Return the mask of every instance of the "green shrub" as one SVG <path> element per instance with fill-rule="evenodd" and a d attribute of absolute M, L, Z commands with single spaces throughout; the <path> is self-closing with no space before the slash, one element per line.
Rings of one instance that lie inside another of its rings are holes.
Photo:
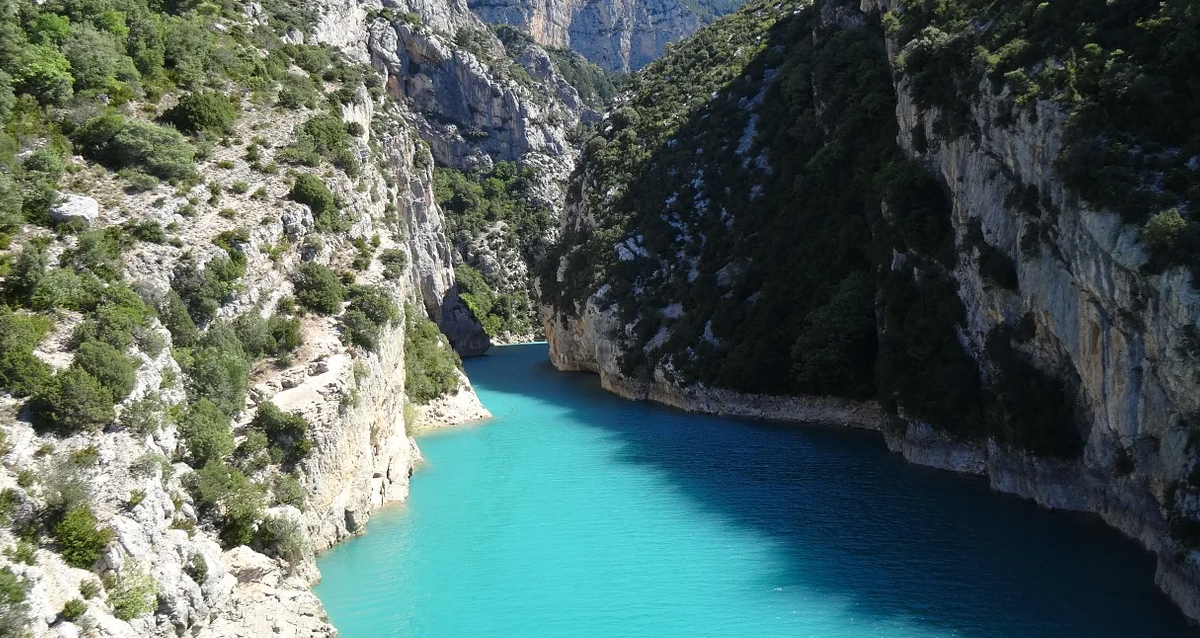
<path fill-rule="evenodd" d="M 51 368 L 32 353 L 41 339 L 50 329 L 49 321 L 41 317 L 14 313 L 0 305 L 0 387 L 18 397 L 24 397 L 36 394 L 51 380 Z"/>
<path fill-rule="evenodd" d="M 269 515 L 263 519 L 257 532 L 256 544 L 268 551 L 293 564 L 300 562 L 308 556 L 311 552 L 306 531 L 301 523 L 290 517 Z"/>
<path fill-rule="evenodd" d="M 170 180 L 185 180 L 196 174 L 193 164 L 195 152 L 177 131 L 145 122 L 126 119 L 115 110 L 111 109 L 85 123 L 75 134 L 74 139 L 80 146 L 84 155 L 116 170 L 133 167 L 160 178 Z"/>
<path fill-rule="evenodd" d="M 154 313 L 133 290 L 122 284 L 113 284 L 103 290 L 100 296 L 99 304 L 89 317 L 77 327 L 73 334 L 73 341 L 79 344 L 93 340 L 105 343 L 120 351 L 124 351 L 133 345 L 138 336 L 142 342 L 148 333 L 147 328 Z"/>
<path fill-rule="evenodd" d="M 407 264 L 407 253 L 400 249 L 386 249 L 380 252 L 379 260 L 383 267 L 385 276 L 391 280 L 399 280 L 403 278 Z"/>
<path fill-rule="evenodd" d="M 379 332 L 383 326 L 399 318 L 399 310 L 390 297 L 376 287 L 360 286 L 351 286 L 348 296 L 351 302 L 340 322 L 344 341 L 372 351 L 377 349 Z"/>
<path fill-rule="evenodd" d="M 4 554 L 15 562 L 30 565 L 37 565 L 38 563 L 36 552 L 38 548 L 34 543 L 24 539 L 18 539 L 14 547 L 5 549 Z"/>
<path fill-rule="evenodd" d="M 294 473 L 282 473 L 274 476 L 272 483 L 272 496 L 276 503 L 293 506 L 302 511 L 306 508 L 307 494 Z"/>
<path fill-rule="evenodd" d="M 335 273 L 327 267 L 311 262 L 302 263 L 293 277 L 296 300 L 300 305 L 308 310 L 322 314 L 335 314 L 339 312 L 345 295 L 345 288 Z"/>
<path fill-rule="evenodd" d="M 65 434 L 99 429 L 115 420 L 114 402 L 112 392 L 98 380 L 80 367 L 72 367 L 55 375 L 40 390 L 35 397 L 39 421 Z"/>
<path fill-rule="evenodd" d="M 187 308 L 188 313 L 196 324 L 202 324 L 212 320 L 220 306 L 238 287 L 238 281 L 245 273 L 245 262 L 226 255 L 217 255 L 200 268 L 191 257 L 185 259 L 173 272 L 172 287 L 178 294 Z M 231 252 L 242 254 L 235 250 Z"/>
<path fill-rule="evenodd" d="M 78 233 L 76 246 L 64 254 L 64 265 L 69 263 L 79 272 L 87 271 L 106 281 L 114 282 L 120 280 L 123 265 L 122 252 L 132 244 L 131 238 L 123 232 L 121 228 L 113 226 L 100 230 L 89 230 Z"/>
<path fill-rule="evenodd" d="M 425 318 L 416 305 L 406 308 L 405 355 L 406 381 L 405 388 L 407 396 L 417 403 L 423 404 L 457 387 L 461 362 L 458 356 L 434 323 Z"/>
<path fill-rule="evenodd" d="M 167 244 L 168 238 L 161 224 L 157 221 L 152 220 L 137 222 L 131 220 L 122 226 L 123 230 L 137 240 L 157 244 Z"/>
<path fill-rule="evenodd" d="M 267 321 L 267 329 L 274 342 L 273 353 L 278 356 L 293 352 L 301 346 L 303 341 L 300 332 L 300 324 L 299 319 L 292 317 L 286 317 L 276 314 Z"/>
<path fill-rule="evenodd" d="M 172 335 L 173 344 L 180 347 L 193 347 L 200 340 L 200 333 L 183 300 L 173 287 L 168 293 L 162 306 L 159 310 L 160 320 Z"/>
<path fill-rule="evenodd" d="M 80 274 L 68 268 L 56 268 L 46 272 L 45 276 L 39 280 L 29 300 L 29 306 L 35 310 L 44 311 L 60 308 L 75 310 L 87 310 L 96 303 L 103 285 L 95 276 L 88 273 Z"/>
<path fill-rule="evenodd" d="M 198 553 L 192 553 L 189 558 L 183 569 L 184 572 L 195 582 L 202 585 L 208 580 L 208 566 L 206 561 L 202 555 Z"/>
<path fill-rule="evenodd" d="M 85 614 L 87 610 L 87 603 L 82 599 L 73 599 L 65 603 L 59 615 L 64 621 L 73 623 Z"/>
<path fill-rule="evenodd" d="M 891 412 L 903 407 L 905 415 L 931 424 L 964 438 L 979 438 L 982 434 L 981 382 L 977 365 L 958 340 L 956 332 L 966 317 L 953 280 L 943 276 L 923 275 L 919 282 L 913 279 L 911 270 L 891 272 L 881 288 L 882 311 L 880 320 L 885 329 L 880 336 L 877 379 L 881 401 Z"/>
<path fill-rule="evenodd" d="M 234 451 L 234 440 L 230 427 L 229 419 L 213 402 L 206 398 L 201 398 L 190 406 L 179 418 L 179 433 L 188 451 L 188 463 L 195 468 L 203 467 L 209 460 L 219 460 Z"/>
<path fill-rule="evenodd" d="M 237 118 L 237 109 L 229 98 L 215 91 L 200 91 L 181 96 L 177 104 L 163 114 L 163 120 L 172 124 L 181 131 L 188 133 L 210 132 L 219 134 L 232 132 L 232 126 Z"/>
<path fill-rule="evenodd" d="M 68 510 L 65 514 L 54 526 L 54 535 L 59 547 L 59 552 L 64 561 L 70 566 L 82 569 L 89 569 L 99 558 L 103 551 L 116 535 L 108 527 L 99 527 L 96 517 L 87 506 L 78 506 Z"/>
<path fill-rule="evenodd" d="M 240 471 L 215 460 L 209 462 L 202 468 L 185 477 L 185 485 L 195 500 L 203 515 L 216 521 L 219 526 L 222 544 L 227 548 L 250 543 L 253 539 L 254 527 L 262 517 L 263 488 L 249 479 Z"/>
<path fill-rule="evenodd" d="M 5 296 L 15 303 L 27 303 L 47 271 L 48 261 L 48 255 L 43 244 L 27 242 L 22 247 L 15 260 L 11 262 L 10 270 L 5 279 L 4 290 Z"/>
<path fill-rule="evenodd" d="M 304 459 L 312 450 L 312 442 L 308 435 L 310 425 L 299 413 L 284 413 L 268 400 L 259 404 L 259 407 L 249 427 L 262 432 L 266 436 L 272 455 L 280 457 L 285 466 L 292 467 Z"/>
<path fill-rule="evenodd" d="M 278 103 L 281 107 L 294 110 L 302 107 L 315 108 L 319 90 L 315 83 L 308 76 L 288 75 L 284 81 L 278 96 Z"/>
<path fill-rule="evenodd" d="M 245 437 L 235 450 L 234 457 L 239 468 L 246 473 L 253 473 L 267 467 L 272 462 L 268 450 L 269 444 L 265 434 L 258 430 L 248 430 Z"/>
<path fill-rule="evenodd" d="M 322 180 L 312 175 L 306 174 L 297 175 L 296 180 L 289 193 L 289 198 L 295 201 L 310 207 L 313 213 L 315 227 L 319 230 L 326 232 L 348 230 L 349 222 L 341 216 L 339 202 Z"/>
<path fill-rule="evenodd" d="M 348 125 L 341 118 L 331 114 L 320 114 L 312 117 L 297 129 L 295 142 L 280 151 L 276 156 L 280 161 L 315 166 L 323 159 L 328 159 L 351 176 L 357 176 L 361 170 L 360 162 L 352 149 Z"/>
<path fill-rule="evenodd" d="M 246 354 L 254 359 L 274 351 L 275 344 L 273 336 L 269 332 L 267 322 L 258 312 L 253 311 L 239 316 L 233 321 L 232 326 Z"/>
<path fill-rule="evenodd" d="M 250 362 L 234 332 L 228 325 L 218 324 L 209 328 L 198 347 L 192 352 L 192 361 L 188 367 L 189 379 L 188 389 L 190 396 L 209 398 L 223 414 L 232 415 L 242 409 L 249 378 Z"/>
<path fill-rule="evenodd" d="M 107 93 L 116 96 L 129 96 L 131 90 L 123 84 L 136 84 L 139 75 L 132 59 L 125 55 L 124 46 L 113 34 L 103 32 L 87 24 L 74 24 L 61 48 L 70 65 L 70 72 L 74 80 L 74 90 L 81 93 L 91 91 Z"/>
<path fill-rule="evenodd" d="M 34 44 L 17 47 L 11 68 L 6 69 L 11 72 L 13 87 L 17 92 L 33 95 L 44 104 L 58 104 L 70 99 L 74 93 L 72 87 L 74 80 L 70 72 L 70 63 L 56 47 L 43 44 Z"/>
<path fill-rule="evenodd" d="M 1176 207 L 1152 215 L 1141 229 L 1141 237 L 1150 259 L 1148 269 L 1155 272 L 1177 265 L 1190 265 L 1196 273 L 1200 271 L 1200 224 L 1183 217 Z"/>
<path fill-rule="evenodd" d="M 80 345 L 75 355 L 73 366 L 77 366 L 97 380 L 102 386 L 108 390 L 115 401 L 122 401 L 135 387 L 138 361 L 109 344 L 101 341 L 91 340 Z"/>
<path fill-rule="evenodd" d="M 9 566 L 0 567 L 0 636 L 17 638 L 23 636 L 31 624 L 31 614 L 27 599 L 30 587 L 27 581 L 14 572 Z"/>
<path fill-rule="evenodd" d="M 826 304 L 810 313 L 792 348 L 793 371 L 798 385 L 804 392 L 868 398 L 874 393 L 874 372 L 872 364 L 876 348 L 876 327 L 874 311 L 874 287 L 872 278 L 863 273 L 853 273 L 841 282 L 837 291 Z"/>
<path fill-rule="evenodd" d="M 84 580 L 80 585 L 80 594 L 85 599 L 92 599 L 97 597 L 101 592 L 101 588 L 100 583 L 94 580 Z"/>
<path fill-rule="evenodd" d="M 107 599 L 113 610 L 113 615 L 120 620 L 128 621 L 152 612 L 157 606 L 158 583 L 139 565 L 127 564 L 118 576 L 112 577 L 105 583 L 108 594 Z"/>
<path fill-rule="evenodd" d="M 24 217 L 22 213 L 23 205 L 23 198 L 18 186 L 11 176 L 6 173 L 0 172 L 0 233 L 5 234 L 12 233 L 18 230 L 24 222 Z M 0 87 L 2 87 L 4 78 L 0 75 Z"/>

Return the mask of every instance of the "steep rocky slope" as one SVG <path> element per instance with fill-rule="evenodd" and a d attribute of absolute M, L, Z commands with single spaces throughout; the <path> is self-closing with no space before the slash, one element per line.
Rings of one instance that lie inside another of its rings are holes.
<path fill-rule="evenodd" d="M 586 148 L 571 189 L 558 261 L 544 275 L 546 331 L 557 367 L 598 371 L 606 387 L 632 398 L 648 398 L 695 410 L 879 428 L 893 448 L 917 463 L 989 476 L 992 486 L 1054 508 L 1094 512 L 1159 556 L 1156 580 L 1189 617 L 1200 619 L 1194 441 L 1200 382 L 1200 301 L 1183 247 L 1196 227 L 1186 216 L 1194 191 L 1194 131 L 1185 125 L 1170 137 L 1133 117 L 1143 86 L 1172 91 L 1174 109 L 1187 110 L 1189 85 L 1174 74 L 1197 49 L 1186 42 L 1188 18 L 1156 4 L 1126 3 L 1116 12 L 1081 2 L 1078 15 L 1025 19 L 1033 4 L 827 3 L 777 13 L 758 3 L 698 34 L 644 71 Z M 1062 64 L 1108 50 L 1130 57 L 1126 67 Z M 1050 30 L 1062 20 L 1091 24 L 1090 43 Z M 1029 41 L 995 50 L 1025 27 Z M 1101 171 L 1127 186 L 1105 191 Z M 1115 68 L 1129 81 L 1120 90 L 1108 73 Z M 1091 114 L 1111 113 L 1103 126 Z M 1175 38 L 1171 48 L 1149 44 Z"/>
<path fill-rule="evenodd" d="M 406 498 L 409 478 L 420 459 L 412 431 L 487 417 L 450 349 L 476 354 L 490 345 L 478 321 L 459 300 L 454 266 L 460 262 L 434 194 L 434 162 L 465 168 L 509 160 L 540 169 L 530 188 L 542 202 L 557 201 L 573 158 L 565 137 L 581 116 L 577 96 L 536 46 L 516 61 L 464 6 L 435 2 L 412 6 L 403 18 L 355 3 L 321 5 L 309 13 L 273 4 L 219 16 L 187 10 L 163 23 L 186 30 L 208 75 L 205 90 L 181 61 L 146 65 L 69 104 L 59 95 L 25 93 L 18 109 L 0 99 L 0 112 L 25 127 L 7 129 L 0 180 L 0 293 L 3 467 L 0 471 L 0 635 L 27 630 L 36 636 L 301 636 L 335 634 L 310 590 L 317 578 L 312 554 L 361 531 L 374 508 Z M 63 24 L 54 11 L 107 30 L 111 24 L 54 4 L 6 33 L 41 38 L 30 24 Z M 126 48 L 101 36 L 119 60 Z M 100 96 L 119 107 L 105 111 Z"/>
<path fill-rule="evenodd" d="M 506 48 L 476 16 L 460 4 L 412 5 L 388 9 L 352 4 L 325 6 L 316 31 L 318 36 L 349 44 L 352 53 L 365 42 L 365 59 L 383 75 L 385 92 L 408 107 L 409 119 L 437 165 L 466 173 L 488 172 L 496 162 L 515 162 L 529 174 L 528 198 L 557 215 L 577 150 L 567 139 L 584 118 L 595 117 L 541 47 L 523 45 L 519 51 Z M 476 268 L 496 265 L 493 286 L 505 292 L 517 292 L 524 306 L 530 306 L 528 278 L 529 257 L 488 248 L 496 241 L 513 244 L 522 229 L 500 225 L 460 238 L 447 250 L 442 242 L 446 228 L 437 212 L 412 235 L 428 247 L 415 256 L 425 308 L 462 355 L 481 354 L 492 344 L 476 316 L 459 298 L 451 266 L 464 263 Z M 436 206 L 432 191 L 421 191 L 427 206 Z M 530 332 L 504 335 L 509 339 L 528 339 Z M 406 11 L 399 19 L 387 20 L 397 10 Z M 355 50 L 355 33 L 364 37 Z"/>
<path fill-rule="evenodd" d="M 513 25 L 527 31 L 541 44 L 558 47 L 570 47 L 607 71 L 622 72 L 639 69 L 662 54 L 667 44 L 680 40 L 714 19 L 735 9 L 741 3 L 736 0 L 699 2 L 683 2 L 676 0 L 639 0 L 588 2 L 577 0 L 469 0 L 469 7 L 488 23 Z"/>

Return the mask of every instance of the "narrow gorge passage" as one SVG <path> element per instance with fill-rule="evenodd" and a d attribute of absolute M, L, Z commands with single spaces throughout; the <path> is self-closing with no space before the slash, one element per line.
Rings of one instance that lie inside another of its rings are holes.
<path fill-rule="evenodd" d="M 337 546 L 318 560 L 324 581 L 315 589 L 343 638 L 509 636 L 602 637 L 789 636 L 929 638 L 937 636 L 1050 638 L 1195 636 L 1180 614 L 1152 584 L 1152 557 L 1094 519 L 1055 513 L 991 492 L 981 480 L 906 464 L 873 435 L 822 428 L 775 425 L 686 414 L 609 395 L 599 388 L 596 376 L 556 373 L 546 360 L 546 345 L 499 347 L 465 366 L 484 403 L 497 417 L 483 425 L 432 433 L 419 440 L 428 463 L 415 474 L 409 502 L 373 517 L 366 535 Z"/>

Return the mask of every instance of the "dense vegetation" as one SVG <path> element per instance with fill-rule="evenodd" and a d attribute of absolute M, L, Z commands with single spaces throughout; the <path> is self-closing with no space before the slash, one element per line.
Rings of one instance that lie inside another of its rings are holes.
<path fill-rule="evenodd" d="M 405 389 L 408 397 L 418 403 L 425 403 L 456 388 L 459 383 L 461 360 L 434 323 L 426 318 L 418 306 L 410 305 L 406 308 L 405 343 Z"/>
<path fill-rule="evenodd" d="M 446 216 L 447 232 L 451 241 L 467 263 L 454 269 L 462 300 L 491 337 L 501 334 L 525 335 L 537 333 L 536 309 L 530 297 L 530 282 L 514 280 L 492 269 L 483 269 L 477 249 L 481 247 L 497 260 L 518 260 L 528 264 L 537 263 L 545 253 L 548 234 L 552 225 L 552 212 L 548 206 L 532 195 L 535 173 L 532 167 L 520 167 L 510 162 L 499 162 L 491 170 L 468 173 L 448 168 L 435 168 L 435 197 Z"/>
<path fill-rule="evenodd" d="M 1069 113 L 1065 145 L 1058 164 L 1066 183 L 1087 200 L 1120 213 L 1127 222 L 1141 224 L 1162 211 L 1177 210 L 1183 220 L 1165 243 L 1161 233 L 1149 248 L 1158 268 L 1171 264 L 1187 264 L 1200 276 L 1200 258 L 1194 247 L 1200 243 L 1200 225 L 1188 212 L 1200 210 L 1200 125 L 1200 81 L 1194 72 L 1200 61 L 1200 12 L 1188 2 L 1082 0 L 1056 3 L 1022 0 L 941 2 L 919 0 L 884 18 L 903 48 L 897 64 L 910 81 L 918 106 L 938 109 L 939 132 L 946 137 L 977 133 L 967 105 L 979 96 L 984 77 L 991 81 L 985 86 L 1015 114 L 1038 100 L 1052 100 Z"/>
<path fill-rule="evenodd" d="M 977 230 L 956 247 L 946 187 L 921 164 L 904 160 L 896 146 L 895 101 L 881 23 L 845 28 L 819 25 L 812 7 L 755 2 L 684 41 L 629 82 L 630 98 L 616 104 L 597 134 L 587 141 L 571 194 L 589 215 L 587 221 L 566 229 L 540 279 L 546 299 L 569 313 L 594 293 L 617 310 L 624 373 L 638 378 L 659 367 L 683 384 L 703 383 L 756 393 L 878 397 L 890 412 L 925 421 L 966 439 L 988 436 L 1046 455 L 1073 456 L 1081 449 L 1071 385 L 1038 370 L 1022 352 L 1018 330 L 1006 328 L 989 340 L 985 372 L 958 339 L 966 318 L 950 269 L 977 253 L 979 273 L 989 285 L 1013 291 L 1019 284 L 1012 260 L 985 242 Z M 1174 216 L 1157 224 L 1165 242 L 1179 230 Z M 555 276 L 559 264 L 567 266 L 562 281 Z"/>
<path fill-rule="evenodd" d="M 583 176 L 589 180 L 586 205 L 596 218 L 597 228 L 568 229 L 561 246 L 579 246 L 565 255 L 570 267 L 562 286 L 546 285 L 547 296 L 569 305 L 596 288 L 599 272 L 634 336 L 624 364 L 631 371 L 667 362 L 685 379 L 755 392 L 834 391 L 855 396 L 871 395 L 874 338 L 863 318 L 872 316 L 871 296 L 855 289 L 872 280 L 870 223 L 880 200 L 874 177 L 895 151 L 890 77 L 880 38 L 867 29 L 840 31 L 812 43 L 813 14 L 797 5 L 781 12 L 758 3 L 703 30 L 639 74 L 629 85 L 633 97 L 611 113 L 603 132 L 586 143 Z M 839 353 L 792 347 L 801 333 L 824 334 L 841 327 Z M 841 379 L 825 378 L 823 357 L 842 360 Z M 818 105 L 837 119 L 823 124 L 817 117 Z M 670 336 L 645 348 L 664 327 Z"/>
<path fill-rule="evenodd" d="M 545 46 L 544 49 L 563 78 L 575 88 L 584 104 L 597 109 L 604 108 L 616 95 L 622 78 L 608 73 L 576 52 L 568 48 L 553 47 Z M 509 25 L 495 25 L 493 29 L 497 37 L 501 40 L 510 56 L 517 57 L 535 42 L 530 35 Z"/>

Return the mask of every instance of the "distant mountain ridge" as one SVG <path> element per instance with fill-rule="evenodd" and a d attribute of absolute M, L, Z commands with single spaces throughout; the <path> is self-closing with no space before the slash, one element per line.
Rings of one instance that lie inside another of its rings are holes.
<path fill-rule="evenodd" d="M 507 24 L 526 30 L 542 45 L 572 48 L 607 71 L 624 72 L 639 69 L 662 54 L 667 44 L 680 40 L 721 16 L 731 13 L 741 6 L 743 0 L 468 0 L 469 8 L 486 22 L 493 24 Z"/>

